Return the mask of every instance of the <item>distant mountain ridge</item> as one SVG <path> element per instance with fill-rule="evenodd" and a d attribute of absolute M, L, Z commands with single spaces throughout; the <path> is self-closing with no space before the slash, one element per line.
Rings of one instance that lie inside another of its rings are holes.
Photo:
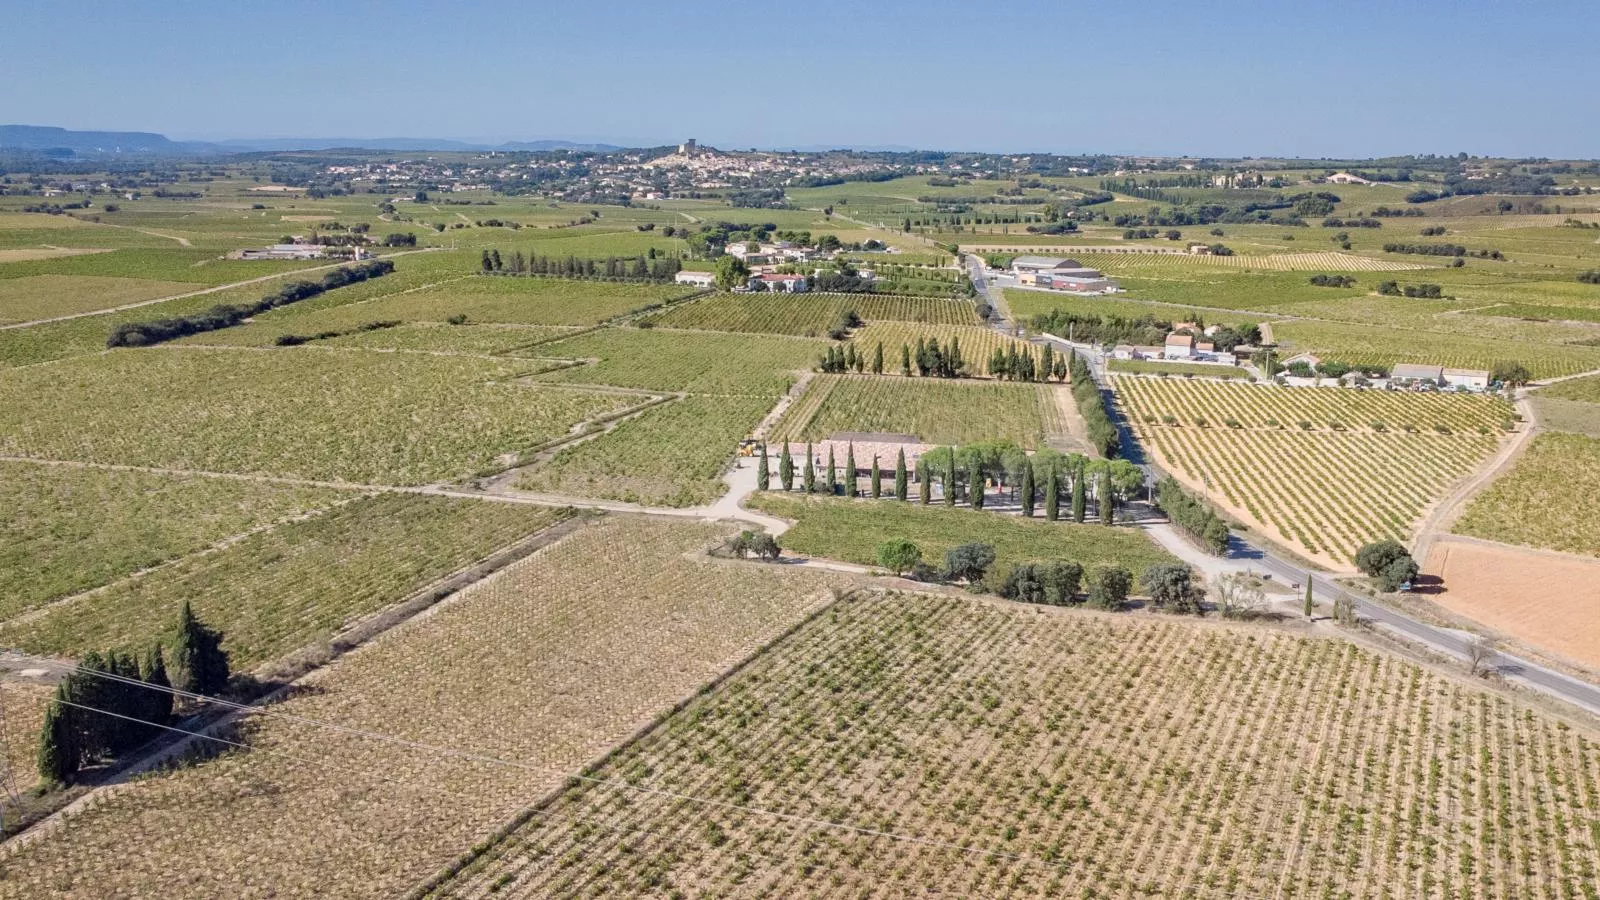
<path fill-rule="evenodd" d="M 74 154 L 97 155 L 135 154 L 150 155 L 203 155 L 254 152 L 318 151 L 337 148 L 408 152 L 438 151 L 544 151 L 560 149 L 605 152 L 624 149 L 615 145 L 557 140 L 515 141 L 498 144 L 485 144 L 434 138 L 303 138 L 235 139 L 216 142 L 174 141 L 160 134 L 143 132 L 79 131 L 50 126 L 0 125 L 0 149 L 40 151 L 71 150 Z"/>

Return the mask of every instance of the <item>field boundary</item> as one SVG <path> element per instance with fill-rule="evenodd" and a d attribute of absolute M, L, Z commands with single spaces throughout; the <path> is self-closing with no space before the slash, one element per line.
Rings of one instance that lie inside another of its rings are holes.
<path fill-rule="evenodd" d="M 342 630 L 329 641 L 326 658 L 316 660 L 305 647 L 258 666 L 249 674 L 267 681 L 268 691 L 247 703 L 245 708 L 226 708 L 207 714 L 203 709 L 176 723 L 166 733 L 175 737 L 154 739 L 146 746 L 152 749 L 106 773 L 103 780 L 58 809 L 0 841 L 0 855 L 12 855 L 67 824 L 67 820 L 129 786 L 132 778 L 159 767 L 186 751 L 194 742 L 212 738 L 232 723 L 258 709 L 273 706 L 305 680 L 324 670 L 340 657 L 375 640 L 388 631 L 423 617 L 435 607 L 598 519 L 600 514 L 579 513 L 547 526 L 506 545 L 470 565 L 452 572 Z"/>
<path fill-rule="evenodd" d="M 818 592 L 826 597 L 795 622 L 767 641 L 763 642 L 691 693 L 659 712 L 647 722 L 607 748 L 572 775 L 563 778 L 563 783 L 537 798 L 521 812 L 463 853 L 440 871 L 415 887 L 404 896 L 409 900 L 423 900 L 560 798 L 576 779 L 590 776 L 700 698 L 709 694 L 747 669 L 770 649 L 787 640 L 845 600 L 858 596 L 865 590 L 859 588 L 843 592 L 831 588 Z"/>

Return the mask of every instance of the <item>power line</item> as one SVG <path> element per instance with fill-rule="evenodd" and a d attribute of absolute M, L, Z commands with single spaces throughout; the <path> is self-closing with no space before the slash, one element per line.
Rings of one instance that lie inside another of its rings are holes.
<path fill-rule="evenodd" d="M 640 794 L 772 818 L 804 827 L 822 828 L 990 858 L 998 858 L 1068 872 L 1070 864 L 1002 850 L 975 847 L 891 831 L 868 828 L 665 790 L 637 786 L 624 780 L 564 772 L 532 764 L 423 743 L 310 718 L 281 713 L 107 673 L 46 661 L 55 667 L 250 712 L 437 753 L 464 760 L 516 768 Z M 259 747 L 199 732 L 161 724 L 54 697 L 48 701 L 253 752 L 275 753 L 294 760 L 372 777 L 403 787 L 447 791 L 441 786 L 399 780 L 367 768 L 343 766 L 323 758 L 307 758 L 275 748 Z M 1267 900 L 1259 896 L 1230 892 L 1219 894 L 1214 890 L 1191 885 L 1181 888 L 1182 892 L 1206 891 L 1210 896 L 1225 896 L 1242 900 Z M 528 815 L 523 822 L 554 815 L 553 811 Z M 833 871 L 836 867 L 813 861 L 807 863 Z M 659 835 L 659 831 L 638 824 L 637 829 Z M 783 858 L 763 853 L 771 861 Z M 573 814 L 574 823 L 585 817 Z M 673 845 L 683 841 L 667 838 Z"/>
<path fill-rule="evenodd" d="M 337 732 L 464 760 L 511 767 L 589 784 L 618 787 L 644 795 L 677 800 L 717 808 L 767 816 L 771 818 L 915 844 L 1060 868 L 1064 865 L 1036 857 L 1002 850 L 971 847 L 955 843 L 808 817 L 769 809 L 716 800 L 669 790 L 634 785 L 624 780 L 566 772 L 552 768 L 413 740 L 296 715 L 274 712 L 267 709 L 157 685 L 109 673 L 56 663 L 49 663 L 59 668 L 210 703 L 237 710 L 331 730 Z"/>

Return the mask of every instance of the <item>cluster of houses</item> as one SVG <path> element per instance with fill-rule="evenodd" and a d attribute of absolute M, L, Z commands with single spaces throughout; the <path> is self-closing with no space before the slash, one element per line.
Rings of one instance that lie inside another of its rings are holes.
<path fill-rule="evenodd" d="M 1401 363 L 1393 366 L 1386 379 L 1367 379 L 1376 386 L 1405 390 L 1429 390 L 1452 389 L 1460 391 L 1486 391 L 1493 385 L 1489 370 L 1455 368 L 1428 364 Z M 1313 369 L 1321 363 L 1321 359 L 1308 352 L 1284 359 L 1285 367 L 1304 362 Z M 1362 376 L 1356 371 L 1340 377 L 1340 383 L 1346 383 Z M 1308 383 L 1314 380 L 1287 376 L 1289 383 Z"/>
<path fill-rule="evenodd" d="M 1010 274 L 1023 286 L 1087 294 L 1113 293 L 1119 290 L 1118 284 L 1098 270 L 1086 267 L 1074 259 L 1023 255 L 1012 259 Z"/>
<path fill-rule="evenodd" d="M 733 242 L 724 249 L 726 253 L 743 261 L 752 273 L 743 289 L 747 291 L 782 293 L 804 293 L 811 287 L 806 275 L 776 271 L 778 267 L 809 263 L 830 258 L 832 254 L 813 248 L 782 240 L 767 243 Z M 715 278 L 711 272 L 680 271 L 675 277 L 676 283 L 705 288 L 714 286 Z M 860 270 L 857 275 L 871 280 L 874 276 L 870 270 Z"/>
<path fill-rule="evenodd" d="M 1201 330 L 1197 323 L 1182 322 L 1174 324 L 1174 330 L 1168 334 L 1163 345 L 1155 346 L 1121 344 L 1113 346 L 1111 358 L 1127 360 L 1164 360 L 1235 365 L 1242 361 L 1247 362 L 1259 348 L 1253 345 L 1239 345 L 1230 350 L 1218 350 L 1211 338 L 1220 328 L 1214 325 Z"/>

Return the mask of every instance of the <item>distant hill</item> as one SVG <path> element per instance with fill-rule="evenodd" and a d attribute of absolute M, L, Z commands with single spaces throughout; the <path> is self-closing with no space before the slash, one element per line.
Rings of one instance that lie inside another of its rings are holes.
<path fill-rule="evenodd" d="M 78 155 L 131 154 L 156 155 L 206 155 L 249 152 L 317 151 L 337 148 L 405 152 L 446 151 L 544 151 L 562 149 L 607 152 L 623 148 L 606 144 L 589 144 L 558 140 L 521 141 L 498 144 L 485 144 L 435 138 L 302 138 L 234 139 L 217 142 L 173 141 L 160 134 L 140 132 L 76 131 L 52 126 L 0 125 L 0 149 L 40 151 L 69 150 Z"/>
<path fill-rule="evenodd" d="M 71 150 L 76 154 L 140 154 L 183 155 L 219 152 L 214 145 L 198 142 L 174 142 L 160 134 L 139 132 L 92 131 L 74 131 L 57 127 L 22 125 L 0 125 L 0 148 L 42 151 L 64 149 Z"/>

